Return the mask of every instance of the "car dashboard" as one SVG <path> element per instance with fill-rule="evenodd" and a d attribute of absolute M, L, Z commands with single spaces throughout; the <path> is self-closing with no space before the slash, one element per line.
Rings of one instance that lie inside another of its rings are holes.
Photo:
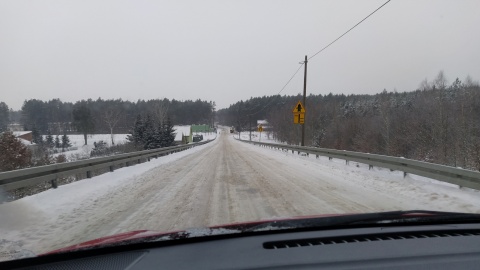
<path fill-rule="evenodd" d="M 245 235 L 228 235 L 177 240 L 89 250 L 30 258 L 0 265 L 1 269 L 124 269 L 132 270 L 141 269 L 423 269 L 480 269 L 480 224 L 449 224 L 447 225 L 393 226 L 302 231 L 265 232 Z"/>

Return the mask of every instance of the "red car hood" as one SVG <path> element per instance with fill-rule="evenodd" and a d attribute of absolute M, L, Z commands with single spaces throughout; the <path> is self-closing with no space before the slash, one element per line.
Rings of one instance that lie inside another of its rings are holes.
<path fill-rule="evenodd" d="M 357 214 L 334 214 L 303 216 L 275 219 L 264 220 L 249 222 L 234 223 L 203 228 L 190 229 L 179 231 L 167 232 L 163 232 L 144 230 L 133 231 L 100 238 L 71 246 L 51 251 L 42 255 L 86 249 L 129 244 L 175 240 L 218 235 L 231 235 L 251 232 L 274 231 L 291 229 L 308 228 L 319 226 L 327 227 L 332 226 L 336 227 L 342 225 L 365 221 L 375 224 L 398 223 L 403 222 L 407 219 L 411 222 L 418 222 L 422 219 L 427 219 L 430 223 L 433 216 L 438 218 L 436 220 L 458 218 L 454 220 L 469 218 L 478 221 L 480 218 L 480 214 L 472 214 L 441 212 L 421 210 L 412 210 L 408 211 L 399 211 Z"/>
<path fill-rule="evenodd" d="M 145 230 L 140 230 L 116 234 L 84 242 L 45 253 L 39 256 L 60 253 L 84 249 L 114 245 L 121 243 L 136 242 L 135 240 L 155 238 L 155 241 L 170 240 L 185 238 L 227 234 L 241 233 L 244 230 L 260 224 L 269 223 L 277 221 L 296 220 L 313 218 L 339 216 L 350 215 L 348 214 L 328 214 L 324 215 L 320 215 L 302 216 L 286 218 L 264 220 L 251 222 L 242 222 L 226 224 L 203 228 L 190 229 L 178 231 L 164 232 Z"/>

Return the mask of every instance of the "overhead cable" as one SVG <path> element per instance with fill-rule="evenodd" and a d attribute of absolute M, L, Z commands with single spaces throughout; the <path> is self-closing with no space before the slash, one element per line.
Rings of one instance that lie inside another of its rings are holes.
<path fill-rule="evenodd" d="M 311 59 L 326 49 L 337 41 L 348 33 L 364 21 L 380 9 L 392 0 L 389 0 L 376 9 L 371 13 L 356 24 L 337 38 L 327 45 L 310 57 L 307 59 L 309 60 Z"/>

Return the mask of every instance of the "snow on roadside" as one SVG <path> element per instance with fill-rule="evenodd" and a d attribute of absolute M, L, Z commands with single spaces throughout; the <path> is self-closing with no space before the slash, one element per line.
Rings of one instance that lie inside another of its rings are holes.
<path fill-rule="evenodd" d="M 256 142 L 273 143 L 282 144 L 282 143 L 275 140 L 271 132 L 264 132 L 252 131 L 251 133 L 252 135 L 251 140 Z M 250 132 L 246 131 L 240 133 L 240 138 L 243 140 L 250 140 Z M 239 138 L 238 133 L 234 134 L 235 138 Z"/>
<path fill-rule="evenodd" d="M 211 140 L 216 138 L 217 137 L 217 133 L 213 132 L 209 132 L 211 133 L 198 133 L 199 134 L 203 135 L 203 141 L 207 140 Z M 196 134 L 197 134 L 197 133 L 193 133 Z"/>
<path fill-rule="evenodd" d="M 328 157 L 320 157 L 316 159 L 315 155 L 299 155 L 290 151 L 275 150 L 268 148 L 264 148 L 241 142 L 236 143 L 241 143 L 250 148 L 252 152 L 260 151 L 267 156 L 280 162 L 285 162 L 294 165 L 300 169 L 315 169 L 321 172 L 328 172 L 335 175 L 336 181 L 341 181 L 343 185 L 353 188 L 358 188 L 360 187 L 381 192 L 388 190 L 389 193 L 397 194 L 408 198 L 422 207 L 418 209 L 425 210 L 480 213 L 480 191 L 461 187 L 445 182 L 412 174 L 408 174 L 404 179 L 403 172 L 399 171 L 390 171 L 390 169 L 375 167 L 369 171 L 369 165 L 351 161 L 347 165 L 345 160 L 337 159 L 328 160 Z"/>
<path fill-rule="evenodd" d="M 0 204 L 0 261 L 18 258 L 31 254 L 31 251 L 23 249 L 24 243 L 22 239 L 26 239 L 24 231 L 37 231 L 39 235 L 27 237 L 29 244 L 36 241 L 40 241 L 44 233 L 40 224 L 47 222 L 59 226 L 58 222 L 63 222 L 62 218 L 80 207 L 80 203 L 87 201 L 93 201 L 102 196 L 106 196 L 114 190 L 120 188 L 128 182 L 134 180 L 139 176 L 158 166 L 179 160 L 183 157 L 199 152 L 217 142 L 213 142 L 176 153 L 133 166 L 118 169 L 113 172 L 104 174 L 65 185 L 60 186 L 56 189 L 50 189 L 46 191 L 11 202 Z"/>
<path fill-rule="evenodd" d="M 65 155 L 70 161 L 74 161 L 80 158 L 89 158 L 90 154 L 94 147 L 94 143 L 97 142 L 102 141 L 106 142 L 107 146 L 111 146 L 111 134 L 87 134 L 87 145 L 84 145 L 84 136 L 81 134 L 73 134 L 68 136 L 71 144 L 70 150 L 63 152 L 56 153 L 54 156 L 57 156 L 61 154 Z M 130 134 L 113 134 L 115 144 L 121 144 L 127 142 L 127 136 Z M 44 139 L 46 138 L 46 135 L 43 135 Z M 59 136 L 61 140 L 61 135 L 59 135 Z M 53 135 L 55 140 L 55 135 Z"/>
<path fill-rule="evenodd" d="M 0 204 L 0 216 L 2 216 L 2 210 L 10 208 L 15 208 L 16 203 L 17 205 L 27 204 L 45 213 L 53 213 L 58 216 L 58 211 L 69 212 L 71 208 L 76 206 L 76 202 L 83 200 L 87 197 L 97 197 L 101 195 L 110 192 L 112 188 L 121 185 L 125 182 L 135 178 L 140 175 L 160 165 L 173 162 L 185 156 L 192 154 L 210 146 L 214 142 L 196 147 L 190 149 L 154 159 L 149 162 L 138 164 L 134 166 L 120 168 L 112 172 L 96 176 L 89 179 L 85 179 L 68 184 L 60 186 L 56 189 L 52 189 L 8 203 Z M 0 231 L 2 228 L 3 217 L 0 221 Z"/>

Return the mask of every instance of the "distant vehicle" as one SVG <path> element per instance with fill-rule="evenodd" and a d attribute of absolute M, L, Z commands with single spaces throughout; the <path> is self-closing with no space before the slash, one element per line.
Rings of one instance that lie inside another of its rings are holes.
<path fill-rule="evenodd" d="M 203 135 L 194 135 L 193 138 L 193 142 L 199 142 L 203 140 Z"/>

